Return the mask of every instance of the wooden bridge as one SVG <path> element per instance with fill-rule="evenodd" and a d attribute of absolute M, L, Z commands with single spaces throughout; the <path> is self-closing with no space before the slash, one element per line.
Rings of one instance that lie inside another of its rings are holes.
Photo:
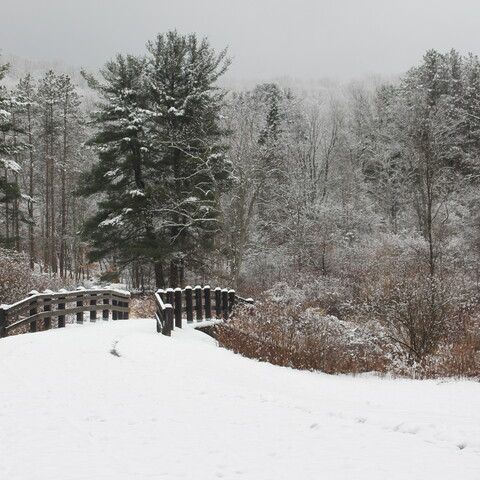
<path fill-rule="evenodd" d="M 0 305 L 0 337 L 28 332 L 35 332 L 40 329 L 45 330 L 65 327 L 67 316 L 74 316 L 76 323 L 83 323 L 87 312 L 89 321 L 93 322 L 97 320 L 97 313 L 101 311 L 101 320 L 110 320 L 128 319 L 130 310 L 129 305 L 131 293 L 113 289 L 85 289 L 80 286 L 77 290 L 69 292 L 65 290 L 55 293 L 51 291 L 40 293 L 33 291 L 30 296 L 12 305 Z"/>
<path fill-rule="evenodd" d="M 115 320 L 128 319 L 130 312 L 130 292 L 113 289 L 87 289 L 80 287 L 74 291 L 62 290 L 58 292 L 47 291 L 40 293 L 34 291 L 26 298 L 14 304 L 0 306 L 0 338 L 21 333 L 65 327 L 68 318 L 79 324 L 84 323 L 86 317 L 91 322 L 110 319 Z M 199 323 L 213 319 L 228 319 L 235 303 L 254 303 L 251 299 L 244 299 L 237 296 L 234 290 L 216 288 L 212 291 L 209 286 L 202 287 L 198 286 L 193 288 L 158 290 L 155 295 L 157 331 L 169 336 L 175 327 L 181 328 L 183 319 L 188 323 Z"/>
<path fill-rule="evenodd" d="M 158 290 L 155 295 L 157 331 L 169 336 L 175 328 L 182 328 L 182 323 L 184 319 L 188 323 L 201 323 L 209 320 L 218 319 L 227 320 L 231 314 L 235 304 L 253 304 L 253 299 L 245 299 L 236 295 L 235 290 L 222 289 L 218 287 L 212 290 L 210 286 L 197 286 L 194 288 L 188 286 L 183 289 L 179 288 L 163 290 Z"/>

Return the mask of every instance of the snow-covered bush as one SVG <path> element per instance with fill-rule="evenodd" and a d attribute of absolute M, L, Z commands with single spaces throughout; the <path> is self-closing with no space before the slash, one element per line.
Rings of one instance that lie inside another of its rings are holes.
<path fill-rule="evenodd" d="M 325 315 L 311 308 L 306 310 L 301 305 L 270 298 L 265 298 L 252 307 L 241 307 L 237 309 L 233 320 L 217 326 L 215 335 L 220 345 L 250 358 L 254 358 L 277 365 L 292 367 L 298 369 L 317 370 L 329 373 L 342 373 L 376 371 L 385 371 L 389 352 L 385 348 L 386 342 L 381 340 L 386 336 L 379 324 L 375 333 L 370 327 L 342 321 L 333 316 Z"/>
<path fill-rule="evenodd" d="M 415 378 L 424 378 L 448 376 L 480 377 L 480 299 L 474 282 L 453 268 L 432 276 L 424 259 L 424 242 L 414 237 L 404 240 L 394 236 L 375 241 L 364 248 L 344 252 L 343 270 L 338 270 L 334 276 L 297 275 L 275 285 L 256 301 L 255 308 L 240 307 L 233 320 L 217 329 L 218 340 L 221 345 L 249 357 L 294 368 L 319 370 L 331 373 L 376 371 Z"/>
<path fill-rule="evenodd" d="M 56 290 L 67 287 L 64 280 L 30 271 L 28 259 L 25 255 L 6 249 L 0 248 L 0 303 L 6 304 L 10 304 L 25 298 L 31 290 L 42 291 L 48 289 Z"/>

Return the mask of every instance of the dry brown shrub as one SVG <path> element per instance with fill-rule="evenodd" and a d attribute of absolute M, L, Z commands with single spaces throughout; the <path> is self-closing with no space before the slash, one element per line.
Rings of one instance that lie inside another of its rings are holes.
<path fill-rule="evenodd" d="M 394 374 L 416 378 L 468 377 L 471 378 L 480 378 L 480 312 L 470 312 L 470 314 L 464 318 L 448 331 L 434 352 L 425 356 L 418 361 L 412 363 L 407 361 L 393 365 L 390 369 Z"/>
<path fill-rule="evenodd" d="M 383 374 L 413 378 L 463 377 L 480 378 L 480 311 L 465 311 L 463 318 L 457 317 L 455 324 L 444 330 L 429 352 L 417 357 L 409 354 L 409 349 L 405 349 L 392 334 L 391 326 L 383 324 L 373 316 L 357 316 L 357 321 L 343 321 L 325 314 L 322 308 L 306 308 L 300 303 L 295 304 L 289 296 L 294 293 L 283 289 L 283 299 L 268 297 L 259 300 L 254 307 L 248 306 L 237 307 L 233 319 L 216 327 L 215 334 L 220 346 L 230 349 L 245 356 L 278 365 L 301 369 L 321 371 L 328 373 L 358 373 L 374 371 Z"/>
<path fill-rule="evenodd" d="M 130 303 L 131 312 L 130 315 L 131 318 L 154 318 L 155 314 L 155 299 L 153 294 L 144 294 L 138 295 L 136 294 L 132 296 Z"/>
<path fill-rule="evenodd" d="M 216 327 L 215 335 L 220 345 L 244 356 L 277 365 L 306 370 L 316 370 L 328 373 L 357 373 L 371 371 L 386 371 L 387 353 L 374 336 L 368 335 L 366 331 L 360 331 L 358 326 L 349 325 L 331 316 L 322 316 L 311 310 L 306 310 L 300 306 L 282 303 L 267 299 L 260 302 L 254 307 L 241 307 L 237 309 L 233 320 Z"/>

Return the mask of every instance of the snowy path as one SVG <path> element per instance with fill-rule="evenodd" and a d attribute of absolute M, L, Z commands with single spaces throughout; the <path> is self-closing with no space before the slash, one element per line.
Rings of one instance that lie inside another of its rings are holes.
<path fill-rule="evenodd" d="M 190 328 L 175 331 L 171 338 L 156 334 L 154 320 L 131 320 L 69 327 L 65 329 L 8 338 L 0 340 L 0 480 L 105 480 L 184 479 L 207 480 L 216 478 L 262 480 L 356 479 L 383 480 L 445 479 L 480 480 L 480 383 L 464 381 L 435 382 L 431 381 L 384 380 L 371 377 L 330 376 L 281 368 L 248 360 L 216 347 L 212 339 Z M 110 353 L 114 345 L 119 357 Z"/>

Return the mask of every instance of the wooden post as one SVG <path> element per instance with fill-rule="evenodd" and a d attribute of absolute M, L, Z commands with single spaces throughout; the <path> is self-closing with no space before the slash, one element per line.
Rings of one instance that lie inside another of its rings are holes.
<path fill-rule="evenodd" d="M 107 306 L 102 312 L 102 318 L 104 321 L 108 321 L 109 319 L 109 307 L 108 309 L 109 303 L 109 299 L 108 297 L 103 299 L 103 303 L 104 307 L 105 305 Z"/>
<path fill-rule="evenodd" d="M 116 299 L 112 299 L 112 320 L 118 320 L 118 310 L 115 308 L 118 306 L 118 302 Z"/>
<path fill-rule="evenodd" d="M 124 312 L 123 318 L 125 319 L 129 319 L 129 311 L 125 311 L 127 312 Z M 130 301 L 128 298 L 126 302 L 124 302 L 124 306 L 127 308 L 129 308 L 129 305 Z"/>
<path fill-rule="evenodd" d="M 45 304 L 45 302 L 49 302 L 52 300 L 49 298 L 44 298 L 43 301 L 44 304 L 43 309 L 44 312 L 51 311 L 52 309 L 52 307 L 50 303 Z M 44 320 L 44 330 L 47 330 L 51 329 L 52 324 L 51 319 L 51 317 L 45 317 Z"/>
<path fill-rule="evenodd" d="M 193 321 L 193 300 L 192 295 L 193 297 L 192 287 L 188 285 L 185 289 L 186 307 L 186 311 L 187 323 L 192 323 Z"/>
<path fill-rule="evenodd" d="M 180 328 L 182 328 L 182 292 L 181 288 L 176 288 L 174 294 L 174 305 L 175 323 L 175 327 Z"/>
<path fill-rule="evenodd" d="M 65 302 L 65 297 L 59 297 L 58 309 L 59 311 L 64 310 L 65 310 L 66 305 Z M 64 328 L 65 326 L 65 315 L 58 315 L 58 328 Z"/>
<path fill-rule="evenodd" d="M 174 327 L 173 326 L 173 317 L 174 319 L 173 312 L 173 308 L 171 304 L 168 303 L 164 306 L 166 307 L 163 313 L 165 314 L 164 320 L 165 324 L 162 332 L 164 335 L 171 336 L 171 333 Z"/>
<path fill-rule="evenodd" d="M 84 307 L 83 298 L 83 293 L 82 293 L 78 295 L 77 296 L 77 303 L 76 301 L 77 308 L 80 307 L 82 307 L 82 311 L 81 312 L 77 312 L 76 317 L 76 322 L 79 324 L 83 324 L 84 318 L 83 305 Z M 83 287 L 79 287 L 79 289 L 81 288 Z"/>
<path fill-rule="evenodd" d="M 202 287 L 200 286 L 196 286 L 194 290 L 195 290 L 195 302 L 196 318 L 197 322 L 201 322 L 203 318 L 202 303 Z"/>
<path fill-rule="evenodd" d="M 7 334 L 6 330 L 7 316 L 7 311 L 4 307 L 0 307 L 0 338 L 6 337 Z"/>
<path fill-rule="evenodd" d="M 174 311 L 173 308 L 175 300 L 174 289 L 172 288 L 167 288 L 166 291 L 166 304 L 164 305 L 168 305 L 169 304 L 172 308 L 172 316 Z M 172 323 L 170 331 L 174 329 L 174 325 L 172 320 Z"/>
<path fill-rule="evenodd" d="M 204 292 L 205 312 L 205 316 L 206 320 L 210 320 L 212 317 L 211 293 L 211 287 L 207 285 L 203 288 Z"/>
<path fill-rule="evenodd" d="M 229 314 L 231 314 L 236 301 L 235 292 L 235 290 L 231 289 L 229 292 L 229 299 L 228 306 Z"/>
<path fill-rule="evenodd" d="M 222 314 L 222 293 L 221 288 L 217 287 L 216 289 L 215 287 L 215 313 L 217 318 L 220 318 Z"/>
<path fill-rule="evenodd" d="M 37 309 L 37 300 L 32 301 L 30 304 L 31 307 L 29 312 L 29 316 L 32 316 L 36 314 L 38 310 Z M 30 322 L 29 329 L 30 332 L 36 332 L 37 330 L 37 320 L 32 320 L 34 321 Z"/>
<path fill-rule="evenodd" d="M 229 311 L 229 300 L 228 291 L 227 289 L 223 289 L 222 292 L 222 309 L 223 317 L 225 320 L 228 319 Z"/>
<path fill-rule="evenodd" d="M 158 302 L 154 302 L 156 303 L 156 314 L 155 312 L 156 318 L 156 327 L 157 333 L 159 333 L 161 332 L 161 328 L 159 322 L 159 321 L 162 317 L 161 316 L 161 311 Z"/>
<path fill-rule="evenodd" d="M 118 310 L 118 319 L 120 320 L 124 319 L 124 312 L 122 310 Z M 117 303 L 117 307 L 121 307 L 120 308 L 124 307 L 124 302 L 121 300 L 120 299 Z"/>
<path fill-rule="evenodd" d="M 97 311 L 95 310 L 91 310 L 90 313 L 90 322 L 96 322 L 97 315 Z M 97 299 L 95 298 L 90 300 L 90 305 L 92 306 L 96 306 L 97 304 Z M 91 295 L 96 297 L 96 294 L 93 294 Z"/>

